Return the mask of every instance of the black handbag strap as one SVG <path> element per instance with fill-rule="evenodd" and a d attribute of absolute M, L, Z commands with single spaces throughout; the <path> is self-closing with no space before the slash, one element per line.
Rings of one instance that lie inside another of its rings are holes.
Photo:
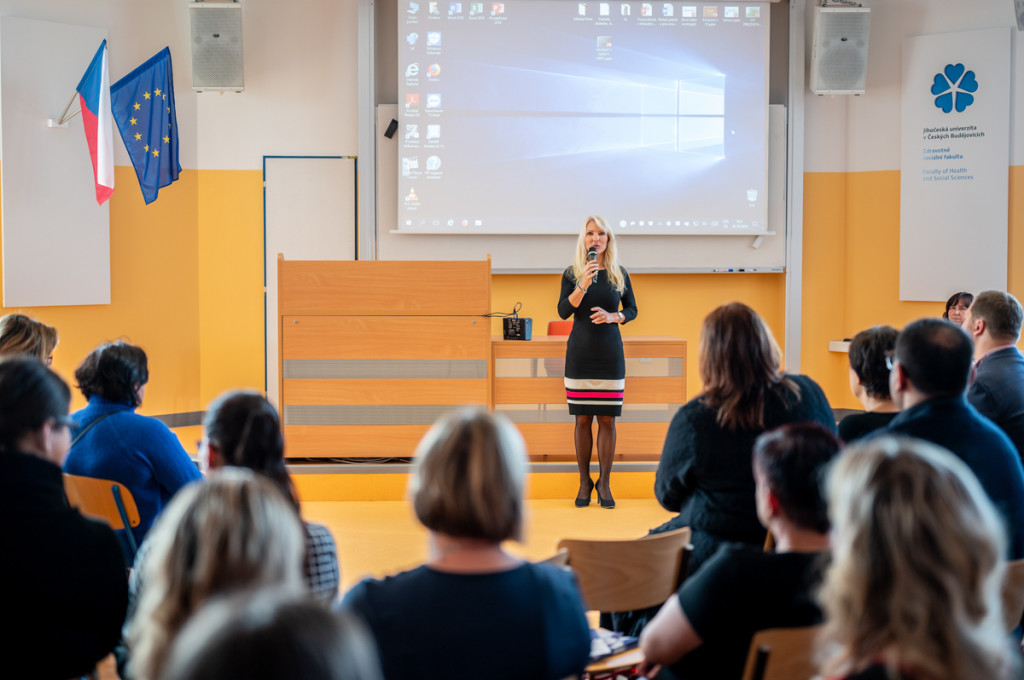
<path fill-rule="evenodd" d="M 106 418 L 114 414 L 117 411 L 113 411 L 102 415 L 94 420 L 77 434 L 73 439 L 70 445 L 71 448 L 80 440 L 81 440 L 88 431 L 93 427 Z"/>

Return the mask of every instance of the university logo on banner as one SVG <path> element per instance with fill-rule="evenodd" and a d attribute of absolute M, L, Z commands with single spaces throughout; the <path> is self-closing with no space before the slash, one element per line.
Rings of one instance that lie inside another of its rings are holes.
<path fill-rule="evenodd" d="M 159 190 L 177 180 L 180 174 L 178 129 L 176 119 L 170 49 L 165 48 L 111 86 L 111 99 L 113 115 L 137 175 L 146 205 L 156 200 Z"/>

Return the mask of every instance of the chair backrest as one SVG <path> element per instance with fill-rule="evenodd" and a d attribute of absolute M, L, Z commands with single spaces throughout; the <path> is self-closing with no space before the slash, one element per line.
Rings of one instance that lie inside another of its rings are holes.
<path fill-rule="evenodd" d="M 571 332 L 573 323 L 573 319 L 567 320 L 557 320 L 549 321 L 547 329 L 547 335 L 552 336 L 568 336 Z"/>
<path fill-rule="evenodd" d="M 124 485 L 111 480 L 73 475 L 64 473 L 65 492 L 71 506 L 79 509 L 82 514 L 106 522 L 115 530 L 125 529 L 125 522 L 117 505 L 115 493 L 119 493 L 130 527 L 137 527 L 141 522 L 138 510 L 131 492 Z"/>
<path fill-rule="evenodd" d="M 809 680 L 819 674 L 814 660 L 815 640 L 823 626 L 817 625 L 806 627 L 769 629 L 757 632 L 752 639 L 742 680 Z"/>
<path fill-rule="evenodd" d="M 1024 611 L 1024 558 L 1008 562 L 1002 587 L 1002 600 L 1005 626 L 1007 631 L 1013 631 L 1021 622 Z"/>
<path fill-rule="evenodd" d="M 691 533 L 688 526 L 674 531 L 650 535 L 640 539 L 608 540 L 563 539 L 557 546 L 569 551 L 569 566 L 575 571 L 581 592 L 587 609 L 613 612 L 634 610 L 661 605 L 676 591 Z"/>
<path fill-rule="evenodd" d="M 569 557 L 569 552 L 567 548 L 561 548 L 552 555 L 540 561 L 541 564 L 548 564 L 559 567 L 568 567 Z"/>

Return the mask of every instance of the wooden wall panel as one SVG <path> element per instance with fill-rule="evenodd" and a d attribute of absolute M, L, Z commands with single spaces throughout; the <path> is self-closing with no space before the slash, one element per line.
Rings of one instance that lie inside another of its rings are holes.
<path fill-rule="evenodd" d="M 446 404 L 457 405 L 471 403 L 487 404 L 490 381 L 485 379 L 443 380 L 400 379 L 390 380 L 355 379 L 297 379 L 284 381 L 284 401 L 289 404 L 316 405 L 351 404 Z"/>

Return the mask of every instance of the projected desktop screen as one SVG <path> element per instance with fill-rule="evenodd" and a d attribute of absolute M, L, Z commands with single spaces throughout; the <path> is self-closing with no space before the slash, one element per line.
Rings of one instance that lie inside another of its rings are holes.
<path fill-rule="evenodd" d="M 576 234 L 587 215 L 600 214 L 619 232 L 640 234 L 754 234 L 766 232 L 767 201 L 768 3 L 608 2 L 597 0 L 515 0 L 480 2 L 399 0 L 398 228 L 399 232 L 495 234 Z"/>

